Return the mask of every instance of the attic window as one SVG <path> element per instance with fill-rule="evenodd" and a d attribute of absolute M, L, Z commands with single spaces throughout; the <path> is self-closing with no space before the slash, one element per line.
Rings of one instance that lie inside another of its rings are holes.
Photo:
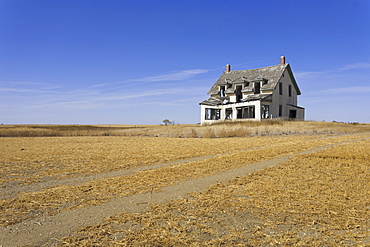
<path fill-rule="evenodd" d="M 261 84 L 260 82 L 255 82 L 254 85 L 254 94 L 260 94 L 260 90 Z"/>
<path fill-rule="evenodd" d="M 225 86 L 220 86 L 219 95 L 221 97 L 225 97 Z"/>
<path fill-rule="evenodd" d="M 235 90 L 236 98 L 236 102 L 240 102 L 242 98 L 242 91 L 241 93 L 242 89 L 242 86 L 236 86 L 236 92 Z"/>

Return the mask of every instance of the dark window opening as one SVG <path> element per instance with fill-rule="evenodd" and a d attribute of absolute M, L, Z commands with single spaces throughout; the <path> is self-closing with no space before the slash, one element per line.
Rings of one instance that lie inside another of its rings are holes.
<path fill-rule="evenodd" d="M 261 108 L 261 118 L 264 119 L 268 119 L 270 115 L 269 110 L 269 105 L 262 105 Z"/>
<path fill-rule="evenodd" d="M 225 97 L 225 86 L 220 86 L 219 96 L 221 97 Z"/>
<path fill-rule="evenodd" d="M 291 119 L 295 119 L 297 114 L 297 110 L 290 110 L 289 113 L 289 118 Z"/>
<path fill-rule="evenodd" d="M 279 84 L 279 95 L 283 95 L 283 86 L 281 82 Z"/>
<path fill-rule="evenodd" d="M 232 119 L 232 108 L 227 108 L 225 112 L 225 120 L 230 119 Z"/>
<path fill-rule="evenodd" d="M 241 93 L 242 89 L 242 86 L 236 86 L 236 93 L 235 91 L 236 95 L 236 102 L 240 102 L 242 98 L 242 91 Z"/>
<path fill-rule="evenodd" d="M 255 82 L 254 85 L 254 94 L 260 94 L 260 82 Z"/>
<path fill-rule="evenodd" d="M 206 108 L 205 115 L 205 119 L 208 120 L 218 120 L 220 119 L 221 111 L 222 110 L 218 109 Z"/>
<path fill-rule="evenodd" d="M 248 119 L 255 118 L 255 106 L 246 106 L 248 107 L 237 108 L 237 118 L 240 119 Z"/>
<path fill-rule="evenodd" d="M 283 107 L 282 105 L 279 105 L 279 117 L 282 117 Z"/>
<path fill-rule="evenodd" d="M 289 97 L 293 96 L 292 95 L 292 86 L 290 84 L 288 89 L 289 91 Z"/>

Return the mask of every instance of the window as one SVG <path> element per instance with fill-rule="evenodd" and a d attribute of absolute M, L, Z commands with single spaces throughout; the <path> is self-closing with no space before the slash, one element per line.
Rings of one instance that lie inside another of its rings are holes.
<path fill-rule="evenodd" d="M 283 95 L 283 86 L 281 82 L 279 84 L 279 95 Z"/>
<path fill-rule="evenodd" d="M 237 108 L 237 118 L 240 119 L 246 119 L 255 118 L 255 106 L 249 106 L 245 107 Z"/>
<path fill-rule="evenodd" d="M 260 94 L 260 84 L 261 86 L 260 82 L 255 82 L 254 85 L 254 94 Z"/>
<path fill-rule="evenodd" d="M 292 95 L 292 87 L 290 84 L 288 89 L 289 97 L 293 96 Z"/>
<path fill-rule="evenodd" d="M 270 114 L 269 111 L 269 105 L 262 105 L 261 108 L 261 118 L 264 119 L 268 119 Z"/>
<path fill-rule="evenodd" d="M 225 115 L 225 120 L 230 119 L 232 119 L 232 108 L 226 108 Z"/>
<path fill-rule="evenodd" d="M 206 108 L 205 115 L 205 119 L 208 120 L 219 120 L 220 118 L 220 114 L 221 110 L 219 109 Z"/>
<path fill-rule="evenodd" d="M 282 117 L 283 107 L 282 105 L 279 105 L 279 117 Z"/>
<path fill-rule="evenodd" d="M 225 97 L 225 86 L 220 86 L 219 96 L 221 97 Z"/>
<path fill-rule="evenodd" d="M 236 92 L 235 90 L 236 96 L 236 102 L 240 102 L 242 98 L 242 94 L 241 89 L 242 91 L 242 86 L 236 86 Z"/>
<path fill-rule="evenodd" d="M 289 113 L 289 118 L 291 119 L 295 119 L 297 114 L 297 110 L 290 110 Z"/>

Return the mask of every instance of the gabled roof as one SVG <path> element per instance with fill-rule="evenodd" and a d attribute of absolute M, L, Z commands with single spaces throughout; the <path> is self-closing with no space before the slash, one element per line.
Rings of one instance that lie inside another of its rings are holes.
<path fill-rule="evenodd" d="M 209 95 L 214 95 L 218 94 L 219 90 L 219 86 L 223 85 L 228 84 L 232 85 L 231 88 L 227 89 L 226 93 L 231 90 L 235 90 L 235 84 L 243 83 L 244 81 L 245 85 L 243 90 L 248 91 L 253 91 L 253 83 L 248 82 L 260 81 L 264 81 L 266 83 L 262 83 L 261 90 L 264 91 L 273 90 L 276 86 L 283 74 L 286 69 L 290 77 L 298 95 L 302 94 L 301 93 L 297 84 L 294 77 L 289 64 L 283 64 L 279 65 L 255 69 L 224 72 L 223 73 L 208 92 Z"/>

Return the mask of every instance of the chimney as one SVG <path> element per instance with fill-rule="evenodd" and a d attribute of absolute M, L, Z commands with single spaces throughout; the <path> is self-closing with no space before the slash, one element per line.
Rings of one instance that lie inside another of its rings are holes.
<path fill-rule="evenodd" d="M 286 63 L 285 60 L 285 56 L 281 56 L 280 59 L 280 65 L 284 65 Z"/>
<path fill-rule="evenodd" d="M 231 71 L 231 67 L 230 64 L 227 64 L 226 67 L 226 72 L 230 72 Z"/>

